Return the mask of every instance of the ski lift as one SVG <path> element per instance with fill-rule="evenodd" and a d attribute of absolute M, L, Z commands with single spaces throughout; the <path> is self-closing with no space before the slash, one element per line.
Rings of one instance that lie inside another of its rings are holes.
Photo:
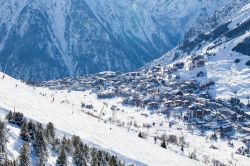
<path fill-rule="evenodd" d="M 99 123 L 102 115 L 102 111 L 103 113 L 105 106 L 107 108 L 108 107 L 108 103 L 107 102 L 103 102 L 103 106 L 98 117 L 98 123 Z"/>

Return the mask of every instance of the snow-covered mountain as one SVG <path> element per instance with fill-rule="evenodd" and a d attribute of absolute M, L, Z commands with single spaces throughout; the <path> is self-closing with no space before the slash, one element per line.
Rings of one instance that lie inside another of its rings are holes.
<path fill-rule="evenodd" d="M 174 47 L 185 38 L 189 38 L 201 32 L 209 30 L 216 26 L 233 13 L 240 7 L 250 1 L 248 0 L 214 0 L 210 1 L 204 0 L 174 0 L 170 1 L 162 0 L 108 0 L 104 1 L 96 0 L 63 0 L 59 1 L 55 0 L 1 0 L 0 5 L 0 69 L 5 72 L 15 77 L 30 80 L 40 80 L 78 75 L 106 70 L 126 71 L 133 70 L 148 62 Z"/>
<path fill-rule="evenodd" d="M 151 68 L 158 65 L 171 67 L 178 63 L 184 63 L 185 67 L 174 74 L 184 79 L 189 80 L 194 78 L 202 82 L 209 80 L 215 81 L 215 88 L 212 93 L 214 97 L 226 99 L 229 99 L 236 96 L 246 103 L 247 103 L 250 92 L 250 70 L 249 66 L 250 62 L 250 51 L 249 53 L 250 43 L 249 41 L 250 37 L 250 4 L 247 4 L 226 21 L 222 24 L 208 33 L 203 33 L 193 38 L 186 40 L 160 58 L 151 63 L 146 66 Z M 204 66 L 196 68 L 190 67 L 197 56 L 203 57 L 205 62 Z M 204 73 L 204 77 L 197 76 L 197 73 Z"/>

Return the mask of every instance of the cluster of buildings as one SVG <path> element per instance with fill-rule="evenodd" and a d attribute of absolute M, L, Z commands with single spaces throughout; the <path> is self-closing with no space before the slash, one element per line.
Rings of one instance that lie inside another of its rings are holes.
<path fill-rule="evenodd" d="M 197 68 L 201 68 L 205 66 L 205 61 L 203 56 L 199 55 L 193 55 L 184 62 L 177 62 L 170 66 L 162 66 L 158 65 L 149 69 L 144 68 L 135 72 L 124 73 L 110 72 L 112 71 L 98 73 L 93 75 L 86 75 L 82 77 L 66 78 L 61 80 L 57 80 L 41 83 L 42 86 L 47 86 L 53 89 L 64 89 L 84 91 L 85 90 L 90 90 L 97 95 L 98 99 L 108 99 L 116 97 L 122 97 L 124 106 L 125 105 L 140 107 L 160 113 L 181 118 L 190 125 L 202 130 L 212 130 L 216 132 L 223 133 L 223 136 L 232 137 L 236 130 L 246 136 L 250 136 L 250 125 L 246 126 L 250 119 L 249 115 L 244 112 L 246 106 L 242 105 L 234 105 L 230 104 L 230 101 L 225 101 L 214 99 L 209 94 L 208 89 L 216 83 L 212 80 L 207 80 L 199 83 L 196 79 L 184 80 L 180 78 L 178 71 L 186 67 L 190 70 Z M 196 77 L 204 77 L 202 70 L 197 73 Z"/>

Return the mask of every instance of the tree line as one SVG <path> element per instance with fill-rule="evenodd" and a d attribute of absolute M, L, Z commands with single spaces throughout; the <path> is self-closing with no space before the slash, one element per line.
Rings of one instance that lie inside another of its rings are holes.
<path fill-rule="evenodd" d="M 65 136 L 61 139 L 57 137 L 53 123 L 49 122 L 47 125 L 43 125 L 40 123 L 29 120 L 29 121 L 24 117 L 22 113 L 10 111 L 6 116 L 6 121 L 11 124 L 18 126 L 20 129 L 20 136 L 19 136 L 23 143 L 20 149 L 18 158 L 14 160 L 10 160 L 7 158 L 6 147 L 8 140 L 8 131 L 6 122 L 0 121 L 0 165 L 7 166 L 31 166 L 31 152 L 35 157 L 36 165 L 40 166 L 44 166 L 47 164 L 49 155 L 49 149 L 57 155 L 56 166 L 68 166 L 68 158 L 72 156 L 73 162 L 76 166 L 124 166 L 125 164 L 115 156 L 107 152 L 93 147 L 89 147 L 88 145 L 83 143 L 79 136 L 73 135 L 70 139 Z"/>

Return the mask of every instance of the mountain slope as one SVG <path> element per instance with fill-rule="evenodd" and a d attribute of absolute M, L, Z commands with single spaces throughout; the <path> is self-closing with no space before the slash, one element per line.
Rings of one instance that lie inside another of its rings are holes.
<path fill-rule="evenodd" d="M 154 144 L 140 138 L 136 135 L 134 135 L 119 127 L 112 125 L 112 130 L 110 130 L 110 125 L 102 121 L 98 122 L 98 119 L 84 113 L 81 109 L 81 102 L 85 95 L 89 95 L 89 98 L 93 98 L 94 104 L 97 110 L 101 110 L 103 104 L 101 100 L 94 100 L 95 97 L 88 92 L 73 92 L 69 93 L 68 91 L 53 91 L 43 88 L 35 88 L 24 84 L 6 75 L 5 78 L 0 80 L 0 108 L 7 110 L 13 110 L 14 106 L 16 111 L 20 112 L 31 119 L 39 122 L 45 124 L 49 122 L 53 122 L 56 129 L 64 132 L 68 134 L 72 134 L 79 135 L 83 140 L 85 142 L 91 145 L 98 147 L 115 154 L 120 158 L 128 163 L 132 163 L 136 165 L 164 165 L 168 162 L 168 165 L 204 165 L 197 161 L 189 159 L 162 148 Z M 0 73 L 1 77 L 4 73 Z"/>
<path fill-rule="evenodd" d="M 212 1 L 199 1 L 201 0 L 189 1 L 185 0 L 177 1 L 154 0 L 148 1 L 130 0 L 125 2 L 121 0 L 115 1 L 111 0 L 107 1 L 91 0 L 80 1 L 74 0 L 63 0 L 59 2 L 55 0 L 48 1 L 44 0 L 25 0 L 21 2 L 16 2 L 9 0 L 1 1 L 0 14 L 0 69 L 16 78 L 21 78 L 27 80 L 45 80 L 70 76 L 81 75 L 87 73 L 93 73 L 106 70 L 125 71 L 134 70 L 162 54 L 172 48 L 184 38 L 186 33 L 186 38 L 197 34 L 202 30 L 207 31 L 220 23 L 227 17 L 234 13 L 236 9 L 248 2 L 248 0 Z"/>
<path fill-rule="evenodd" d="M 190 79 L 194 78 L 201 82 L 204 81 L 211 80 L 215 81 L 215 89 L 210 90 L 214 97 L 228 99 L 236 96 L 240 98 L 243 102 L 247 103 L 250 92 L 250 88 L 249 81 L 250 83 L 249 54 L 249 40 L 250 32 L 249 34 L 250 26 L 250 3 L 241 9 L 228 21 L 222 24 L 209 33 L 199 35 L 195 38 L 187 40 L 175 48 L 159 59 L 148 65 L 148 66 L 152 67 L 156 65 L 166 65 L 170 67 L 177 63 L 181 62 L 185 63 L 185 68 L 174 73 L 184 79 Z M 205 66 L 201 67 L 189 68 L 192 63 L 190 60 L 196 57 L 198 55 L 202 56 L 205 60 Z M 204 72 L 204 77 L 198 77 L 197 73 Z"/>

